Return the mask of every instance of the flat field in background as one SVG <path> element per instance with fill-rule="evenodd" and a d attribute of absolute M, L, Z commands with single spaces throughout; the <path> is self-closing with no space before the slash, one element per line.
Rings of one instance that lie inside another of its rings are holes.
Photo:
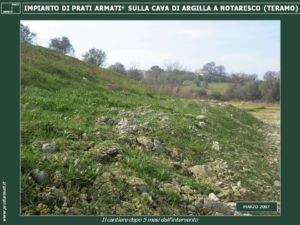
<path fill-rule="evenodd" d="M 253 102 L 233 101 L 232 100 L 231 104 L 236 107 L 244 110 L 248 112 L 257 118 L 263 121 L 264 122 L 271 124 L 278 125 L 280 124 L 280 104 L 278 103 L 273 103 Z"/>
<path fill-rule="evenodd" d="M 215 91 L 222 93 L 220 94 L 225 94 L 225 92 L 234 84 L 232 83 L 228 83 L 210 82 L 212 83 L 208 83 L 208 87 L 206 89 L 208 94 L 210 94 Z M 187 93 L 192 91 L 196 91 L 203 87 L 201 87 L 197 86 L 194 81 L 185 81 L 181 87 L 181 93 Z"/>

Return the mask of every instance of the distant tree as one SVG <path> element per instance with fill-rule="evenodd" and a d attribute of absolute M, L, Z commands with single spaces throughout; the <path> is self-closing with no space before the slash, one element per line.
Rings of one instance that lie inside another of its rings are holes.
<path fill-rule="evenodd" d="M 225 93 L 225 98 L 226 100 L 239 99 L 239 95 L 238 92 L 239 94 L 238 88 L 238 84 L 235 84 L 231 86 Z"/>
<path fill-rule="evenodd" d="M 152 66 L 146 73 L 146 79 L 148 82 L 155 83 L 159 83 L 161 84 L 163 80 L 163 76 L 164 70 L 158 66 L 156 65 Z"/>
<path fill-rule="evenodd" d="M 106 53 L 100 49 L 92 48 L 93 49 L 89 49 L 83 56 L 83 60 L 90 63 L 94 64 L 98 66 L 103 66 L 104 63 L 106 59 Z"/>
<path fill-rule="evenodd" d="M 185 74 L 186 76 L 186 69 L 178 62 L 174 62 L 172 63 L 166 64 L 166 79 L 167 83 L 174 85 L 176 88 L 176 95 L 178 95 L 180 91 L 180 88 L 184 81 L 187 80 Z"/>
<path fill-rule="evenodd" d="M 242 83 L 236 83 L 227 90 L 225 94 L 225 98 L 228 100 L 234 99 L 245 100 L 257 100 L 261 99 L 261 92 L 259 88 L 261 81 L 255 80 L 249 80 L 249 81 Z"/>
<path fill-rule="evenodd" d="M 201 75 L 197 75 L 195 79 L 195 83 L 197 87 L 200 87 L 201 85 L 201 81 L 202 83 L 203 79 Z"/>
<path fill-rule="evenodd" d="M 250 81 L 244 84 L 240 87 L 240 98 L 243 100 L 257 100 L 261 98 L 261 93 L 259 89 L 259 82 L 257 81 Z"/>
<path fill-rule="evenodd" d="M 242 84 L 247 82 L 254 81 L 257 79 L 257 75 L 255 74 L 238 73 L 233 73 L 229 78 L 232 83 L 237 83 Z"/>
<path fill-rule="evenodd" d="M 265 73 L 263 82 L 261 83 L 260 88 L 262 96 L 262 97 L 265 101 L 269 101 L 271 102 L 280 100 L 280 72 L 269 71 Z"/>
<path fill-rule="evenodd" d="M 203 72 L 203 80 L 209 82 L 223 82 L 227 81 L 226 76 L 226 70 L 225 66 L 221 65 L 216 65 L 216 63 L 214 62 L 209 62 L 202 67 L 201 72 L 202 74 Z"/>
<path fill-rule="evenodd" d="M 194 81 L 196 77 L 195 73 L 186 70 L 180 63 L 176 62 L 166 63 L 164 69 L 156 65 L 152 66 L 149 70 L 145 72 L 145 78 L 144 80 L 149 83 L 156 84 L 157 84 L 162 87 L 167 88 L 166 86 L 171 89 L 176 88 L 176 93 L 178 93 L 181 86 L 183 82 L 187 80 Z"/>
<path fill-rule="evenodd" d="M 219 65 L 215 67 L 215 75 L 220 76 L 225 76 L 226 74 L 226 69 L 224 65 Z"/>
<path fill-rule="evenodd" d="M 214 62 L 208 62 L 210 63 L 206 63 L 202 68 L 202 72 L 203 71 L 207 73 L 212 75 L 216 74 L 216 63 Z"/>
<path fill-rule="evenodd" d="M 36 33 L 32 33 L 29 28 L 29 27 L 22 24 L 21 23 L 20 30 L 20 37 L 22 41 L 30 43 L 34 43 L 32 42 L 34 41 L 36 37 Z"/>
<path fill-rule="evenodd" d="M 62 53 L 65 54 L 73 54 L 75 51 L 68 37 L 63 37 L 59 38 L 57 37 L 52 39 L 51 38 L 49 48 Z"/>
<path fill-rule="evenodd" d="M 164 72 L 164 70 L 158 66 L 156 65 L 155 65 L 151 67 L 150 70 L 151 72 L 159 74 L 157 73 L 160 73 Z"/>
<path fill-rule="evenodd" d="M 114 64 L 109 66 L 108 68 L 113 71 L 118 73 L 125 74 L 126 72 L 124 65 L 118 62 L 117 62 Z"/>
<path fill-rule="evenodd" d="M 131 68 L 126 71 L 126 75 L 130 78 L 136 80 L 141 81 L 143 78 L 144 77 L 142 72 L 135 66 L 133 65 Z"/>

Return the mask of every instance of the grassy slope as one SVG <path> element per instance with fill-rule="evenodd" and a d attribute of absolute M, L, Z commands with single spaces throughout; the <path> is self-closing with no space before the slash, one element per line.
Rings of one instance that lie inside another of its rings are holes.
<path fill-rule="evenodd" d="M 222 162 L 227 161 L 228 168 L 214 171 L 218 181 L 228 182 L 229 192 L 223 201 L 248 200 L 276 200 L 278 191 L 272 188 L 274 180 L 278 179 L 278 169 L 264 159 L 270 153 L 262 133 L 263 126 L 261 122 L 247 113 L 232 106 L 207 102 L 198 103 L 177 98 L 172 98 L 147 89 L 143 84 L 132 81 L 120 75 L 60 54 L 44 48 L 27 45 L 22 45 L 21 92 L 21 126 L 22 214 L 65 214 L 71 208 L 83 214 L 187 214 L 188 201 L 184 200 L 181 194 L 173 190 L 161 188 L 163 184 L 171 183 L 175 186 L 186 185 L 200 195 L 207 196 L 211 191 L 217 194 L 222 192 L 222 185 L 215 180 L 205 179 L 197 180 L 185 171 L 188 166 Z M 88 153 L 93 149 L 104 149 L 118 145 L 122 151 L 122 158 L 98 162 L 95 155 Z M 166 150 L 157 156 L 137 143 L 136 137 L 143 136 L 160 140 Z M 133 133 L 120 135 L 116 125 L 122 118 L 139 120 L 139 128 Z M 129 183 L 130 178 L 135 179 L 141 178 L 146 185 L 148 196 L 140 193 Z M 42 153 L 41 146 L 44 142 L 49 143 L 56 142 L 59 146 L 59 151 L 50 154 Z M 46 182 L 38 183 L 32 179 L 32 172 L 35 168 L 45 172 L 48 178 Z M 195 116 L 203 113 L 208 119 L 207 127 L 197 129 Z M 211 145 L 215 140 L 224 146 L 221 151 L 214 150 Z M 240 181 L 244 190 L 239 192 L 230 188 L 234 184 Z M 111 118 L 112 123 L 97 123 L 97 118 Z M 54 185 L 59 191 L 58 196 L 49 195 Z M 172 167 L 173 162 L 179 162 L 183 169 L 177 170 Z M 109 178 L 103 178 L 103 172 L 112 172 Z"/>

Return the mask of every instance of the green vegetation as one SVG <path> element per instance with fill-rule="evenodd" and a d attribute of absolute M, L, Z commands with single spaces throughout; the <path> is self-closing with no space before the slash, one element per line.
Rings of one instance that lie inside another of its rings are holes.
<path fill-rule="evenodd" d="M 276 156 L 276 149 L 270 147 L 265 138 L 265 124 L 248 113 L 233 106 L 221 103 L 207 101 L 199 102 L 192 100 L 171 97 L 149 88 L 145 84 L 129 79 L 122 75 L 44 48 L 22 43 L 21 54 L 21 204 L 22 214 L 85 214 L 168 215 L 205 214 L 226 213 L 205 209 L 205 200 L 210 193 L 215 193 L 222 203 L 246 200 L 251 201 L 275 201 L 279 199 L 279 187 L 273 184 L 279 180 L 279 164 L 269 161 Z M 190 168 L 196 165 L 205 165 L 209 170 L 204 174 L 193 172 Z M 207 88 L 212 91 L 226 88 L 212 83 Z M 51 148 L 45 148 L 46 144 L 54 144 Z M 204 206 L 199 203 L 204 200 Z"/>
<path fill-rule="evenodd" d="M 207 87 L 205 88 L 204 88 L 200 86 L 199 88 L 196 83 L 192 81 L 185 81 L 182 86 L 180 94 L 184 96 L 194 95 L 198 97 L 206 97 L 206 95 L 200 95 L 202 94 L 197 92 L 200 91 L 205 90 L 207 94 L 207 97 L 211 96 L 214 93 L 220 93 L 221 95 L 225 95 L 225 94 L 233 85 L 233 83 L 221 82 L 215 82 L 207 83 Z"/>

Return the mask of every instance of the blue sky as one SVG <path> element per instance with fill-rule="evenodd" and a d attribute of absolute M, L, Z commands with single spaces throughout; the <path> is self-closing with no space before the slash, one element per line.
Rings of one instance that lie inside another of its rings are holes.
<path fill-rule="evenodd" d="M 76 57 L 81 58 L 82 54 L 87 50 L 94 47 L 104 50 L 107 54 L 107 59 L 106 66 L 119 61 L 127 67 L 134 65 L 142 69 L 147 69 L 153 65 L 158 65 L 162 67 L 169 63 L 178 62 L 191 71 L 197 71 L 207 62 L 214 61 L 218 64 L 224 64 L 228 72 L 237 72 L 256 73 L 261 77 L 266 71 L 271 70 L 280 71 L 280 21 L 251 21 L 22 21 L 23 24 L 29 26 L 32 32 L 37 33 L 37 44 L 48 47 L 50 38 L 64 36 L 68 36 L 75 49 L 75 53 Z"/>

